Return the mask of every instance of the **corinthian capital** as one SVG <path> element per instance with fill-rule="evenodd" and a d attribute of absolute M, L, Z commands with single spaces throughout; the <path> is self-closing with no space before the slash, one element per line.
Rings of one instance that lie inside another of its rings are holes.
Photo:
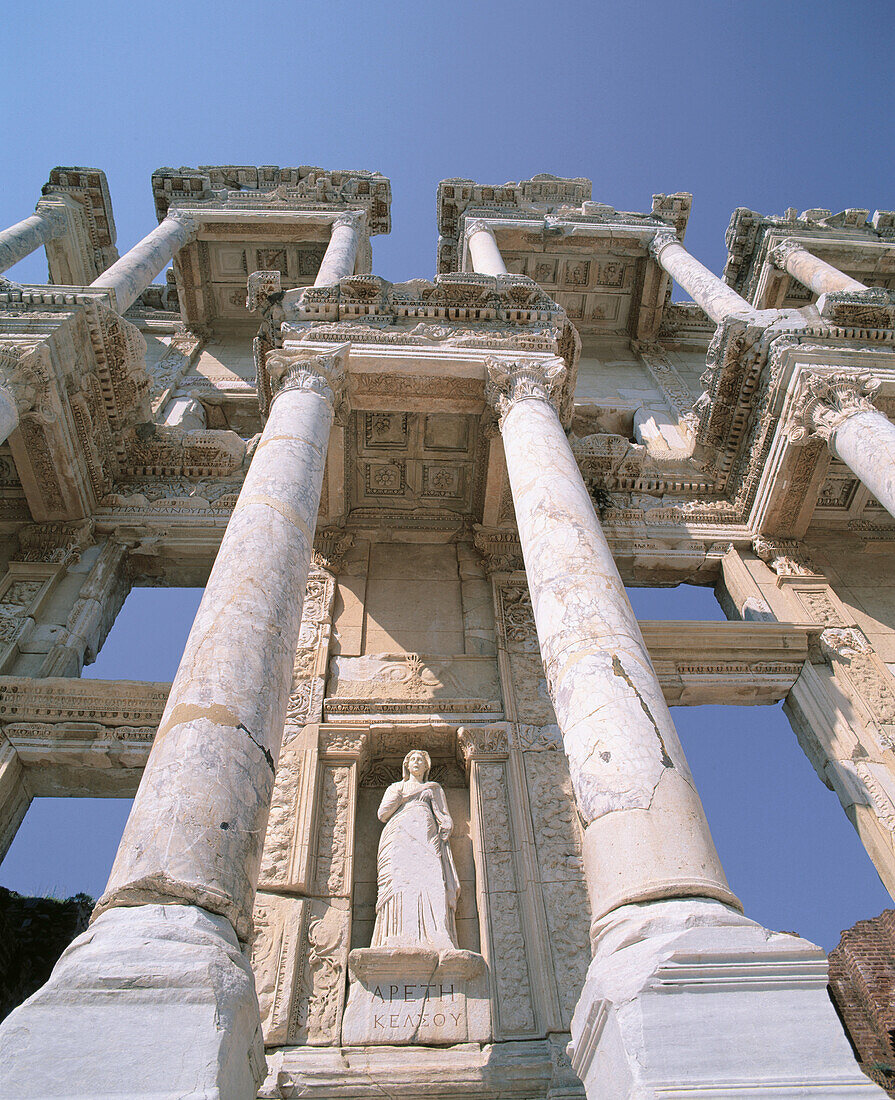
<path fill-rule="evenodd" d="M 680 240 L 674 230 L 669 227 L 658 229 L 649 243 L 648 248 L 651 255 L 657 260 L 664 249 L 672 244 L 680 244 Z"/>
<path fill-rule="evenodd" d="M 510 410 L 519 400 L 537 399 L 554 404 L 566 372 L 565 362 L 559 357 L 547 359 L 531 359 L 525 358 L 508 360 L 489 357 L 486 361 L 488 377 L 485 389 L 486 400 L 497 412 L 501 423 Z"/>
<path fill-rule="evenodd" d="M 801 252 L 805 251 L 804 246 L 797 240 L 793 238 L 786 238 L 780 242 L 770 251 L 769 256 L 772 264 L 777 268 L 784 271 L 787 271 L 786 265 L 787 259 L 796 252 Z"/>
<path fill-rule="evenodd" d="M 272 402 L 283 393 L 298 390 L 313 392 L 324 398 L 337 410 L 345 399 L 347 387 L 345 364 L 349 344 L 334 345 L 332 352 L 322 352 L 316 349 L 280 349 L 270 352 L 266 359 L 266 372 L 269 380 Z"/>
<path fill-rule="evenodd" d="M 464 234 L 467 239 L 476 233 L 483 231 L 487 232 L 493 235 L 493 229 L 486 220 L 479 218 L 473 219 L 466 219 L 464 229 Z"/>
<path fill-rule="evenodd" d="M 345 227 L 360 229 L 365 219 L 365 212 L 362 210 L 347 210 L 337 215 L 332 223 L 332 228 Z"/>
<path fill-rule="evenodd" d="M 63 204 L 58 200 L 54 201 L 46 199 L 40 199 L 36 206 L 36 212 L 52 224 L 54 238 L 62 237 L 67 231 L 68 221 Z"/>
<path fill-rule="evenodd" d="M 188 233 L 190 242 L 195 239 L 198 231 L 198 223 L 194 215 L 188 211 L 178 208 L 171 208 L 166 213 L 165 220 L 169 220 L 177 223 L 185 229 Z"/>
<path fill-rule="evenodd" d="M 808 374 L 804 381 L 802 390 L 794 405 L 790 425 L 787 432 L 790 442 L 801 444 L 813 438 L 820 438 L 828 442 L 835 431 L 846 419 L 859 412 L 874 411 L 875 407 L 869 397 L 879 388 L 880 382 L 865 372 L 834 372 L 826 374 Z"/>

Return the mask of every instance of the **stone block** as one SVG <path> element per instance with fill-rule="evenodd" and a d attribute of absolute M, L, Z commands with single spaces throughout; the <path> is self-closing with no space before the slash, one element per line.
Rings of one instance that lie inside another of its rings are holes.
<path fill-rule="evenodd" d="M 244 1100 L 255 1095 L 265 1070 L 256 995 L 251 970 L 228 920 L 196 907 L 179 905 L 148 905 L 107 910 L 63 953 L 47 984 L 8 1017 L 0 1029 L 0 1099 L 7 1100 L 59 1096 L 92 1098 L 150 1097 L 154 1100 Z"/>

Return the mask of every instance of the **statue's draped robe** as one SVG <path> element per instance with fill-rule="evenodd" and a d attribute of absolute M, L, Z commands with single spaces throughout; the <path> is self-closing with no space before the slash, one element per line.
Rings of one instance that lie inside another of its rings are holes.
<path fill-rule="evenodd" d="M 436 783 L 430 781 L 408 794 L 404 794 L 404 782 L 397 782 L 387 788 L 379 809 L 379 818 L 385 822 L 378 849 L 378 894 L 372 946 L 420 946 L 442 950 L 456 950 L 455 910 L 460 887 L 448 840 L 452 824 L 443 789 Z"/>

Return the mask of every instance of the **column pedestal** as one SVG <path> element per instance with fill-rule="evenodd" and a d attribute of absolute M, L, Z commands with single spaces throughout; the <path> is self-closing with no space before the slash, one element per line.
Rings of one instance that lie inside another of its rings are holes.
<path fill-rule="evenodd" d="M 726 1100 L 733 1097 L 880 1097 L 886 1095 L 860 1071 L 827 992 L 827 961 L 823 950 L 798 936 L 770 931 L 718 902 L 689 899 L 621 907 L 598 923 L 595 930 L 596 951 L 571 1025 L 570 1059 L 590 1098 Z"/>
<path fill-rule="evenodd" d="M 266 1070 L 252 971 L 227 919 L 192 906 L 147 905 L 134 908 L 118 908 L 101 915 L 62 955 L 47 984 L 8 1017 L 0 1033 L 0 1100 L 25 1100 L 59 1096 L 114 1100 L 127 1096 L 167 1100 L 250 1100 Z"/>
<path fill-rule="evenodd" d="M 882 1095 L 860 1072 L 827 995 L 824 952 L 796 936 L 772 933 L 744 917 L 728 886 L 662 692 L 609 547 L 557 415 L 550 402 L 565 370 L 561 360 L 491 360 L 488 395 L 497 408 L 542 659 L 584 829 L 584 869 L 592 910 L 591 939 L 595 954 L 572 1023 L 573 1062 L 591 1100 L 745 1096 Z"/>

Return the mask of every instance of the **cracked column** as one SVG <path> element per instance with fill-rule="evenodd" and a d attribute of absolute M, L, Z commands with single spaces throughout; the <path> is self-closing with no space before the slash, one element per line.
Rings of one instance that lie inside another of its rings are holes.
<path fill-rule="evenodd" d="M 717 325 L 733 314 L 754 314 L 753 307 L 722 280 L 687 252 L 671 229 L 657 231 L 649 246 L 649 250 L 662 268 L 682 287 Z"/>
<path fill-rule="evenodd" d="M 255 1095 L 263 1069 L 258 1008 L 251 971 L 237 941 L 250 938 L 254 896 L 289 693 L 334 407 L 343 393 L 348 345 L 270 353 L 266 365 L 273 393 L 269 416 L 206 586 L 94 924 L 66 951 L 46 985 L 0 1027 L 0 1098 L 57 1095 L 50 1086 L 66 1066 L 66 1096 L 210 1096 L 240 1100 Z"/>
<path fill-rule="evenodd" d="M 186 211 L 170 210 L 158 226 L 93 281 L 90 287 L 114 290 L 116 308 L 119 313 L 124 313 L 165 267 L 179 250 L 195 238 L 197 229 L 194 219 Z"/>
<path fill-rule="evenodd" d="M 364 215 L 363 211 L 346 211 L 336 217 L 332 224 L 331 237 L 313 285 L 317 287 L 332 285 L 354 273 Z"/>
<path fill-rule="evenodd" d="M 703 1096 L 708 1085 L 714 1095 L 763 1094 L 769 1087 L 787 1095 L 883 1095 L 860 1071 L 826 993 L 826 961 L 822 950 L 796 936 L 770 932 L 745 917 L 729 888 L 668 709 L 605 536 L 551 400 L 566 371 L 560 359 L 488 360 L 488 397 L 499 413 L 508 471 L 542 658 L 584 828 L 584 871 L 592 909 L 591 939 L 594 955 L 573 1019 L 570 1056 L 591 1100 Z"/>
<path fill-rule="evenodd" d="M 493 231 L 486 221 L 478 218 L 466 222 L 464 231 L 472 267 L 475 272 L 496 276 L 508 273 Z"/>
<path fill-rule="evenodd" d="M 805 286 L 819 295 L 842 292 L 862 292 L 868 289 L 865 285 L 845 274 L 827 262 L 813 255 L 797 239 L 785 238 L 770 252 L 771 262 L 778 268 L 785 271 Z"/>
<path fill-rule="evenodd" d="M 41 201 L 34 214 L 10 227 L 0 232 L 0 273 L 5 271 L 51 240 L 63 236 L 67 228 L 66 216 L 57 206 Z"/>
<path fill-rule="evenodd" d="M 556 412 L 548 399 L 566 371 L 561 360 L 546 361 L 489 361 L 490 397 L 499 412 L 508 472 L 545 671 L 569 761 L 579 809 L 586 824 L 585 845 L 588 886 L 595 920 L 621 904 L 669 896 L 713 897 L 737 907 L 716 852 L 659 683 L 599 521 Z"/>
<path fill-rule="evenodd" d="M 880 383 L 866 372 L 832 372 L 823 374 L 809 373 L 804 381 L 802 390 L 795 403 L 792 423 L 788 433 L 791 442 L 801 443 L 812 437 L 819 437 L 826 441 L 832 455 L 843 461 L 889 513 L 895 516 L 895 425 L 871 403 L 870 397 L 879 387 Z"/>

